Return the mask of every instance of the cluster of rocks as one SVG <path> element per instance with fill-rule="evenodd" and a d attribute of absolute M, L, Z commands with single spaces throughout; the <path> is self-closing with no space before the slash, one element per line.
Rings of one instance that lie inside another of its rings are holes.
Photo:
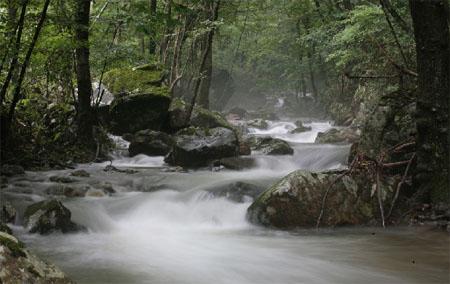
<path fill-rule="evenodd" d="M 293 154 L 293 150 L 285 141 L 268 138 L 262 138 L 252 144 L 248 143 L 243 137 L 247 127 L 267 128 L 269 123 L 265 120 L 275 120 L 279 118 L 273 113 L 264 109 L 253 112 L 240 108 L 233 108 L 228 114 L 237 119 L 253 119 L 243 127 L 237 127 L 231 124 L 222 114 L 195 106 L 190 114 L 190 105 L 180 98 L 171 98 L 163 80 L 164 72 L 158 65 L 147 65 L 134 68 L 115 69 L 105 74 L 104 84 L 114 95 L 114 99 L 107 110 L 101 110 L 105 114 L 102 121 L 109 121 L 105 124 L 113 134 L 122 136 L 131 143 L 128 150 L 131 157 L 141 154 L 152 156 L 166 156 L 165 161 L 171 166 L 194 167 L 201 167 L 208 166 L 220 159 L 233 158 L 243 155 L 248 155 L 254 150 L 264 154 L 273 155 Z M 299 131 L 304 126 L 299 126 Z"/>

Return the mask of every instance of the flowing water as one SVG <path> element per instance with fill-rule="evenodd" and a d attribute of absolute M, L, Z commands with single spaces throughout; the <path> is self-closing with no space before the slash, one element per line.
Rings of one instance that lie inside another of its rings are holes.
<path fill-rule="evenodd" d="M 332 127 L 328 122 L 305 123 L 312 126 L 312 131 L 298 134 L 288 134 L 296 126 L 290 122 L 271 122 L 268 130 L 251 129 L 252 135 L 269 135 L 289 141 L 295 150 L 294 156 L 256 156 L 258 167 L 243 171 L 220 170 L 212 171 L 207 169 L 187 172 L 169 172 L 161 157 L 149 157 L 142 155 L 131 158 L 124 156 L 122 151 L 117 151 L 113 165 L 119 168 L 135 168 L 138 172 L 134 174 L 102 171 L 110 163 L 78 165 L 92 175 L 70 186 L 99 188 L 108 184 L 118 192 L 109 197 L 88 197 L 67 199 L 64 204 L 72 211 L 74 221 L 87 227 L 89 232 L 65 235 L 57 234 L 46 236 L 28 234 L 17 225 L 14 230 L 36 253 L 54 262 L 78 283 L 449 283 L 449 237 L 443 233 L 414 228 L 401 228 L 385 230 L 370 228 L 286 232 L 266 229 L 249 224 L 244 216 L 252 200 L 248 197 L 244 203 L 237 203 L 210 193 L 222 185 L 240 181 L 266 187 L 295 169 L 321 170 L 344 167 L 349 148 L 345 145 L 320 145 L 312 143 L 318 132 Z M 44 172 L 28 172 L 26 176 L 13 181 L 8 191 L 35 201 L 42 199 L 43 193 L 52 183 L 47 180 L 49 176 L 68 174 L 69 170 Z"/>

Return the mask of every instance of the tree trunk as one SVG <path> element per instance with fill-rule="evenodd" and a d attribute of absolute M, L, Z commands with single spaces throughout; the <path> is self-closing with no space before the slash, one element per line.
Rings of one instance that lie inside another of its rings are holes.
<path fill-rule="evenodd" d="M 154 55 L 156 51 L 156 47 L 155 34 L 153 27 L 150 30 L 149 52 L 149 53 L 152 57 Z M 152 18 L 152 22 L 155 22 L 155 20 L 157 9 L 157 0 L 150 0 L 150 17 Z"/>
<path fill-rule="evenodd" d="M 19 52 L 21 44 L 21 38 L 23 30 L 25 18 L 26 10 L 28 2 L 27 0 L 23 2 L 21 10 L 21 14 L 18 23 L 18 28 L 14 50 L 8 72 L 4 82 L 0 91 L 0 104 L 2 103 L 5 98 L 9 85 L 13 76 L 14 71 L 16 68 L 18 61 Z"/>
<path fill-rule="evenodd" d="M 93 121 L 91 107 L 92 88 L 90 71 L 89 56 L 89 29 L 90 7 L 90 0 L 76 0 L 75 29 L 75 40 L 77 45 L 75 55 L 76 53 L 76 66 L 78 93 L 78 116 L 77 120 L 78 126 L 78 135 L 79 141 L 87 145 L 92 144 L 93 146 Z"/>
<path fill-rule="evenodd" d="M 16 2 L 12 0 L 8 0 L 7 7 L 8 11 L 8 15 L 6 25 L 5 40 L 5 44 L 2 43 L 0 46 L 1 51 L 0 54 L 2 59 L 0 65 L 0 75 L 2 71 L 8 55 L 12 45 L 14 42 L 14 40 L 17 28 L 17 15 L 18 7 L 19 7 Z M 6 39 L 9 39 L 8 43 L 6 45 Z"/>
<path fill-rule="evenodd" d="M 46 0 L 38 23 L 35 30 L 32 40 L 26 54 L 23 64 L 22 64 L 18 79 L 15 85 L 15 88 L 13 94 L 13 99 L 11 103 L 8 117 L 9 121 L 9 126 L 13 118 L 16 105 L 21 98 L 21 88 L 26 72 L 28 66 L 31 59 L 32 53 L 37 42 L 41 31 L 45 21 L 49 4 L 50 4 L 50 0 Z"/>
<path fill-rule="evenodd" d="M 416 116 L 417 130 L 416 150 L 417 154 L 417 166 L 414 181 L 416 188 L 427 194 L 426 196 L 435 202 L 440 201 L 448 202 L 450 189 L 449 164 L 450 166 L 449 107 L 450 91 L 449 80 L 450 56 L 448 19 L 449 15 L 448 2 L 444 0 L 427 1 L 421 0 L 409 0 L 416 44 L 418 80 L 417 105 L 417 112 Z"/>
<path fill-rule="evenodd" d="M 165 30 L 160 46 L 160 60 L 164 65 L 166 62 L 166 57 L 167 52 L 166 50 L 169 44 L 170 36 L 170 35 L 172 31 L 171 23 L 170 22 L 172 14 L 172 0 L 168 0 L 165 9 L 166 13 L 165 18 L 166 16 L 165 22 L 165 26 L 166 24 Z"/>
<path fill-rule="evenodd" d="M 212 36 L 207 38 L 210 42 L 206 44 L 205 48 L 207 48 L 206 52 L 207 52 L 205 65 L 203 70 L 201 71 L 202 77 L 201 82 L 198 99 L 198 102 L 200 106 L 206 109 L 209 109 L 209 94 L 211 82 L 212 72 Z"/>
<path fill-rule="evenodd" d="M 411 32 L 410 26 L 406 23 L 406 22 L 398 13 L 395 9 L 390 2 L 390 0 L 380 0 L 380 3 L 383 9 L 387 10 L 399 26 L 403 31 L 410 34 Z"/>
<path fill-rule="evenodd" d="M 312 92 L 315 98 L 318 98 L 319 96 L 318 90 L 317 87 L 315 75 L 313 65 L 313 60 L 312 51 L 311 53 L 308 49 L 307 55 L 308 59 L 308 67 L 310 75 L 310 80 Z"/>
<path fill-rule="evenodd" d="M 207 45 L 203 54 L 201 63 L 199 71 L 200 70 L 205 70 L 208 55 L 208 51 L 211 47 L 212 45 L 215 28 L 216 27 L 212 27 L 212 30 L 208 32 Z M 190 120 L 190 118 L 192 114 L 193 109 L 199 93 L 199 89 L 201 81 L 200 79 L 197 79 L 195 85 L 194 90 L 194 94 L 186 116 L 187 121 L 186 125 Z M 216 21 L 218 17 L 218 12 L 220 5 L 220 0 L 218 0 L 213 9 L 212 8 L 213 12 L 211 18 L 212 21 Z"/>

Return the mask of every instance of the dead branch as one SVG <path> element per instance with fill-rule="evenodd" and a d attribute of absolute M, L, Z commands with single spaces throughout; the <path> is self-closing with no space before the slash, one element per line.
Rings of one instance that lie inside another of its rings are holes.
<path fill-rule="evenodd" d="M 380 168 L 377 164 L 376 171 L 376 185 L 377 197 L 380 210 L 381 219 L 382 223 L 382 227 L 385 228 L 385 222 L 384 211 L 381 194 L 380 186 L 380 182 L 381 166 Z"/>
<path fill-rule="evenodd" d="M 346 77 L 349 79 L 388 79 L 400 77 L 397 75 L 389 75 L 391 76 L 383 75 L 385 76 L 381 75 L 352 75 L 346 72 L 345 74 L 344 72 L 345 77 Z"/>
<path fill-rule="evenodd" d="M 409 160 L 405 160 L 406 161 L 395 162 L 389 163 L 385 163 L 379 164 L 384 168 L 389 168 L 401 166 L 406 165 L 409 163 Z"/>
<path fill-rule="evenodd" d="M 357 154 L 350 165 L 348 170 L 339 175 L 330 185 L 327 189 L 323 197 L 321 207 L 320 213 L 317 219 L 316 224 L 316 229 L 318 229 L 323 216 L 327 198 L 329 194 L 329 193 L 334 185 L 345 176 L 350 174 L 353 170 L 359 159 L 360 154 Z"/>
<path fill-rule="evenodd" d="M 398 184 L 396 190 L 394 197 L 391 204 L 389 212 L 386 218 L 389 218 L 391 215 L 397 199 L 398 198 L 401 187 L 405 181 L 411 165 L 416 156 L 415 152 L 412 157 L 410 159 L 405 170 L 401 180 Z"/>

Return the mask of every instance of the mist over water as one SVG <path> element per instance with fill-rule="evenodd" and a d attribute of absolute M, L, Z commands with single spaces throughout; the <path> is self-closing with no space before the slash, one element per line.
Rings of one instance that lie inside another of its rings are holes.
<path fill-rule="evenodd" d="M 312 144 L 318 132 L 331 128 L 331 124 L 327 122 L 311 122 L 312 131 L 296 134 L 288 133 L 296 126 L 291 122 L 271 122 L 267 130 L 251 129 L 252 135 L 268 135 L 289 141 L 294 149 L 294 156 L 256 156 L 257 168 L 241 171 L 223 170 L 216 172 L 205 169 L 185 173 L 165 172 L 159 168 L 164 166 L 163 157 L 149 157 L 141 155 L 131 158 L 119 153 L 111 163 L 117 167 L 135 167 L 139 172 L 132 175 L 104 172 L 103 167 L 110 163 L 79 165 L 92 174 L 85 182 L 93 187 L 100 181 L 110 182 L 118 192 L 113 197 L 97 198 L 91 197 L 71 199 L 64 203 L 72 212 L 74 221 L 86 226 L 89 232 L 67 235 L 54 234 L 49 236 L 29 235 L 19 228 L 15 228 L 25 242 L 38 253 L 52 260 L 79 283 L 422 283 L 426 281 L 442 282 L 449 281 L 444 269 L 448 262 L 448 238 L 435 238 L 434 233 L 422 233 L 418 238 L 415 229 L 401 229 L 386 231 L 374 228 L 287 232 L 266 229 L 252 225 L 246 219 L 246 212 L 251 203 L 250 197 L 244 203 L 237 203 L 222 197 L 215 197 L 211 192 L 220 185 L 241 181 L 267 187 L 283 176 L 296 169 L 321 170 L 345 167 L 349 145 L 326 145 Z M 38 190 L 41 186 L 37 180 L 29 184 Z M 29 172 L 28 179 L 33 180 L 34 174 Z M 48 172 L 43 175 L 53 175 L 57 172 Z M 417 260 L 415 265 L 411 265 L 411 259 Z"/>

